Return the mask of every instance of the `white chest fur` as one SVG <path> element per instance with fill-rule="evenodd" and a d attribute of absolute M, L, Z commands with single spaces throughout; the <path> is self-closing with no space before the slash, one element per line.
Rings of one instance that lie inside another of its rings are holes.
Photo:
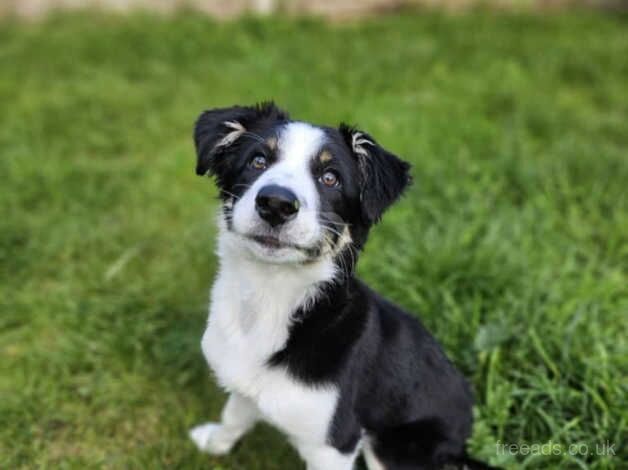
<path fill-rule="evenodd" d="M 311 299 L 316 293 L 315 283 L 333 277 L 333 265 L 325 263 L 298 267 L 262 264 L 248 258 L 230 248 L 229 234 L 222 232 L 219 247 L 222 266 L 212 289 L 209 322 L 201 343 L 203 351 L 220 384 L 229 391 L 237 392 L 251 399 L 257 406 L 262 417 L 297 440 L 324 442 L 336 407 L 338 393 L 334 386 L 316 387 L 308 386 L 294 379 L 284 369 L 265 365 L 272 354 L 284 346 L 288 338 L 291 313 L 299 306 Z"/>

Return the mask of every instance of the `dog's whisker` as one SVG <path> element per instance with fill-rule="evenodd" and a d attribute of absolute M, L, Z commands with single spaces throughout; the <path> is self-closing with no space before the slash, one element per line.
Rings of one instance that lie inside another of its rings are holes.
<path fill-rule="evenodd" d="M 242 133 L 243 136 L 247 136 L 250 137 L 259 142 L 265 142 L 265 139 L 257 134 L 254 133 L 249 131 L 246 131 Z"/>
<path fill-rule="evenodd" d="M 223 189 L 221 192 L 228 195 L 237 200 L 242 198 L 240 197 L 242 196 L 238 196 L 238 195 L 231 192 Z"/>
<path fill-rule="evenodd" d="M 325 230 L 334 234 L 338 236 L 338 237 L 342 237 L 343 235 L 342 233 L 335 229 L 331 227 L 321 223 L 321 227 Z"/>

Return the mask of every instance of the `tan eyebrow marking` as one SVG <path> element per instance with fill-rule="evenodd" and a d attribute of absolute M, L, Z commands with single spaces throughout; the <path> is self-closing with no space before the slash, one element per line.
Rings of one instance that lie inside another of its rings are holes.
<path fill-rule="evenodd" d="M 322 163 L 326 163 L 330 162 L 333 158 L 330 152 L 326 150 L 324 150 L 320 153 L 319 158 L 320 162 Z"/>
<path fill-rule="evenodd" d="M 273 136 L 269 137 L 265 141 L 267 145 L 273 151 L 277 149 L 277 137 Z"/>

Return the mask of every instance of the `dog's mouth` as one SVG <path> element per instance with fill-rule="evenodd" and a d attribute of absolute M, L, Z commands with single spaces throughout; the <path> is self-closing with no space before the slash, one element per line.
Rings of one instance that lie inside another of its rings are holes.
<path fill-rule="evenodd" d="M 319 244 L 312 246 L 304 246 L 294 243 L 281 240 L 277 236 L 269 235 L 250 234 L 248 235 L 243 235 L 243 237 L 256 243 L 264 248 L 274 251 L 284 249 L 290 249 L 298 251 L 304 254 L 310 260 L 317 258 L 321 253 L 322 248 Z"/>
<path fill-rule="evenodd" d="M 261 245 L 265 247 L 276 249 L 285 248 L 295 248 L 295 246 L 291 244 L 287 243 L 281 241 L 276 237 L 265 235 L 253 235 L 249 237 L 249 238 Z"/>

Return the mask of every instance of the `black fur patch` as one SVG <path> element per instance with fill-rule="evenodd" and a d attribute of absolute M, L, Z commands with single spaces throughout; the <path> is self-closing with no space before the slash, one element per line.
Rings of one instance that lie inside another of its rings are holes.
<path fill-rule="evenodd" d="M 361 191 L 362 213 L 365 222 L 370 225 L 377 222 L 388 207 L 398 199 L 410 182 L 409 170 L 411 165 L 384 149 L 368 134 L 345 124 L 341 124 L 339 129 L 347 145 L 353 152 L 359 164 L 361 179 Z M 359 146 L 364 153 L 356 152 L 354 142 L 357 140 L 366 142 Z"/>
<path fill-rule="evenodd" d="M 296 379 L 314 386 L 332 383 L 340 389 L 340 399 L 329 432 L 330 443 L 343 452 L 352 452 L 363 430 L 372 438 L 377 455 L 392 468 L 436 468 L 464 457 L 465 440 L 470 436 L 472 420 L 472 397 L 468 384 L 448 360 L 439 345 L 417 320 L 380 297 L 363 284 L 352 277 L 344 283 L 324 286 L 324 296 L 307 311 L 298 311 L 286 346 L 269 358 L 269 364 L 276 367 L 285 367 Z"/>
<path fill-rule="evenodd" d="M 269 146 L 265 139 L 273 134 L 274 130 L 288 122 L 288 115 L 270 102 L 251 107 L 237 106 L 206 111 L 199 117 L 195 126 L 194 137 L 197 153 L 196 174 L 201 175 L 209 174 L 216 177 L 217 184 L 221 190 L 221 195 L 225 201 L 231 197 L 239 197 L 260 174 L 247 168 L 247 164 L 251 156 L 260 151 L 272 158 L 276 151 Z M 224 138 L 231 133 L 237 130 L 233 127 L 236 123 L 244 129 L 241 135 L 232 143 L 228 145 L 218 145 Z"/>

